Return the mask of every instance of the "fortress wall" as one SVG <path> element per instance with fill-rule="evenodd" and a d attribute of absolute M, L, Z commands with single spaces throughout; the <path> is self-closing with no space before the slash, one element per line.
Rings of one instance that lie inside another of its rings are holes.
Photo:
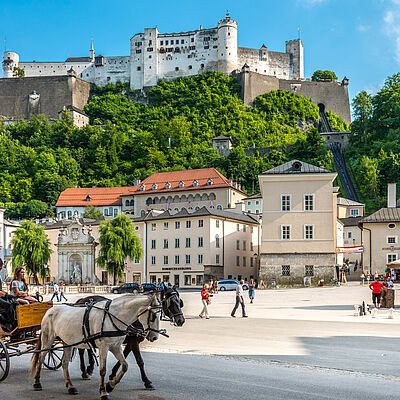
<path fill-rule="evenodd" d="M 304 96 L 311 98 L 313 102 L 317 105 L 321 103 L 325 105 L 325 110 L 330 110 L 342 117 L 347 123 L 351 124 L 351 119 L 350 106 L 348 94 L 348 87 L 336 82 L 318 82 L 294 80 L 289 80 L 279 79 L 275 77 L 263 75 L 252 71 L 242 71 L 236 75 L 241 86 L 241 97 L 246 105 L 252 105 L 255 98 L 260 95 L 273 90 L 281 89 L 287 91 L 291 91 Z"/>
<path fill-rule="evenodd" d="M 314 104 L 324 104 L 326 110 L 330 110 L 340 116 L 349 124 L 351 123 L 351 116 L 349 99 L 348 94 L 348 87 L 336 82 L 325 82 L 299 81 L 295 80 L 291 81 L 280 80 L 280 89 L 292 92 L 295 87 L 295 93 L 311 98 Z"/>
<path fill-rule="evenodd" d="M 242 72 L 236 75 L 241 86 L 241 96 L 246 106 L 247 105 L 252 105 L 255 98 L 260 95 L 270 91 L 279 89 L 279 81 L 276 77 L 250 72 Z"/>
<path fill-rule="evenodd" d="M 130 56 L 118 56 L 116 57 L 104 57 L 103 59 L 104 65 L 97 67 L 93 65 L 92 67 L 94 71 L 94 81 L 96 85 L 100 86 L 104 86 L 110 83 L 114 84 L 118 81 L 125 82 L 129 82 L 130 77 L 129 66 L 130 60 Z"/>
<path fill-rule="evenodd" d="M 49 118 L 58 119 L 58 113 L 65 106 L 72 105 L 82 109 L 89 97 L 90 83 L 78 78 L 70 76 L 49 76 L 51 77 L 5 78 L 0 79 L 0 116 L 4 116 L 8 119 L 28 119 L 30 114 L 44 114 Z M 38 95 L 29 98 L 35 90 Z"/>
<path fill-rule="evenodd" d="M 292 74 L 291 67 L 291 63 L 290 54 L 286 53 L 283 53 L 268 51 L 269 71 L 270 75 L 282 79 L 290 79 Z"/>

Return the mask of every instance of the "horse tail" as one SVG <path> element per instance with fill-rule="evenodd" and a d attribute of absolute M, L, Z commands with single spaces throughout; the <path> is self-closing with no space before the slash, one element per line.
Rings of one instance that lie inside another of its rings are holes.
<path fill-rule="evenodd" d="M 41 350 L 41 336 L 42 334 L 40 332 L 38 339 L 34 352 L 31 359 L 31 363 L 30 376 L 34 376 L 33 375 L 37 367 L 38 362 L 40 353 L 39 350 Z"/>

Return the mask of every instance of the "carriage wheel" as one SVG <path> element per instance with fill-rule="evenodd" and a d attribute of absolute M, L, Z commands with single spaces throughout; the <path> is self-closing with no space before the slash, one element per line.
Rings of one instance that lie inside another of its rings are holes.
<path fill-rule="evenodd" d="M 44 365 L 47 369 L 52 370 L 56 370 L 60 368 L 62 364 L 63 349 L 54 349 L 54 344 L 52 349 L 48 351 L 44 359 Z"/>
<path fill-rule="evenodd" d="M 8 375 L 10 366 L 10 361 L 8 352 L 7 348 L 5 344 L 1 339 L 0 341 L 0 382 L 6 379 Z"/>

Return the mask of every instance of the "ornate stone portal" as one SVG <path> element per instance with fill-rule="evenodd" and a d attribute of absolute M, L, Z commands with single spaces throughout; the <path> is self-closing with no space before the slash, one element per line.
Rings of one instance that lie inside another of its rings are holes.
<path fill-rule="evenodd" d="M 91 227 L 83 225 L 75 216 L 70 225 L 61 229 L 58 238 L 57 249 L 58 247 L 58 270 L 57 281 L 63 281 L 70 284 L 97 284 L 99 281 L 95 274 L 95 248 L 97 245 L 94 238 L 91 234 Z"/>

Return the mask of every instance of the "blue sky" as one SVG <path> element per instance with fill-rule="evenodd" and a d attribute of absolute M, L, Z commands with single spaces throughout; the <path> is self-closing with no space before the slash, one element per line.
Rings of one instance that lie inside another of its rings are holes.
<path fill-rule="evenodd" d="M 335 71 L 340 80 L 346 75 L 350 80 L 349 92 L 352 99 L 361 89 L 374 93 L 381 87 L 386 77 L 400 71 L 400 0 L 264 0 L 236 1 L 204 0 L 200 1 L 186 0 L 153 1 L 133 0 L 87 0 L 45 0 L 0 0 L 0 38 L 6 37 L 7 49 L 19 52 L 21 61 L 63 61 L 69 56 L 85 56 L 89 54 L 90 41 L 93 37 L 96 54 L 107 56 L 129 54 L 129 40 L 135 33 L 142 32 L 144 27 L 158 27 L 161 32 L 175 32 L 196 29 L 201 25 L 214 28 L 229 8 L 230 15 L 238 22 L 238 42 L 239 46 L 259 48 L 264 42 L 270 51 L 284 51 L 285 41 L 296 38 L 298 25 L 305 50 L 305 74 L 309 78 L 315 69 L 329 69 Z"/>

